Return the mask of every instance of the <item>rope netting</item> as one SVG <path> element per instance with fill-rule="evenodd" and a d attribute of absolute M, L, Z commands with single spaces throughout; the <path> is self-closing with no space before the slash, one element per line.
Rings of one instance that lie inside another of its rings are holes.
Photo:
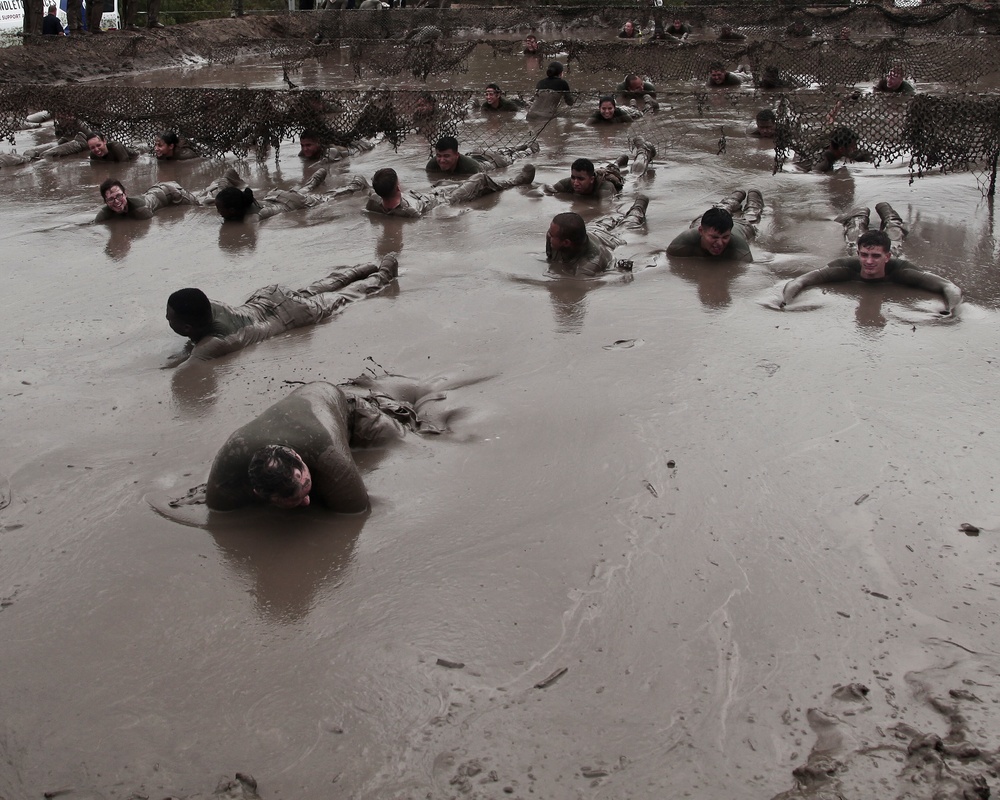
<path fill-rule="evenodd" d="M 481 90 L 281 90 L 237 88 L 217 89 L 80 86 L 7 86 L 0 87 L 0 135 L 16 145 L 15 134 L 25 116 L 44 107 L 58 119 L 76 119 L 124 144 L 149 144 L 167 128 L 194 142 L 203 155 L 220 158 L 226 154 L 266 156 L 270 149 L 310 128 L 329 144 L 349 145 L 359 139 L 383 139 L 395 146 L 415 135 L 431 145 L 444 135 L 457 135 L 466 151 L 515 150 L 533 141 L 548 120 L 517 116 L 484 119 L 480 111 Z M 834 129 L 847 128 L 854 132 L 858 148 L 867 152 L 875 165 L 907 158 L 912 179 L 932 169 L 973 171 L 982 185 L 995 183 L 996 158 L 1000 148 L 1000 96 L 958 93 L 943 97 L 805 92 L 770 94 L 702 90 L 698 92 L 658 93 L 659 113 L 645 113 L 622 134 L 641 137 L 665 153 L 675 138 L 678 120 L 725 116 L 729 123 L 735 109 L 749 122 L 759 108 L 774 104 L 778 112 L 775 171 L 791 159 L 811 164 L 829 144 Z M 580 94 L 574 113 L 589 113 L 596 107 L 598 95 Z M 725 129 L 723 125 L 720 155 L 725 151 Z"/>
<path fill-rule="evenodd" d="M 874 4 L 822 7 L 769 3 L 742 3 L 729 5 L 666 7 L 650 7 L 646 4 L 602 4 L 595 6 L 531 6 L 488 8 L 409 9 L 402 11 L 359 11 L 336 9 L 314 12 L 316 31 L 323 39 L 346 38 L 403 38 L 422 26 L 438 27 L 446 39 L 461 33 L 500 33 L 533 29 L 558 30 L 591 27 L 618 29 L 625 19 L 632 19 L 649 32 L 655 24 L 666 25 L 676 16 L 693 25 L 697 32 L 715 32 L 726 23 L 744 33 L 755 34 L 783 33 L 792 16 L 799 17 L 816 34 L 835 37 L 847 26 L 853 34 L 905 36 L 910 29 L 918 28 L 923 36 L 957 33 L 1000 32 L 1000 9 L 982 4 L 936 4 L 910 9 L 887 8 Z"/>
<path fill-rule="evenodd" d="M 984 75 L 995 71 L 1000 60 L 1000 38 L 949 37 L 944 39 L 924 40 L 885 39 L 861 42 L 843 41 L 759 41 L 747 43 L 706 42 L 676 43 L 658 41 L 637 45 L 626 42 L 592 41 L 561 42 L 568 64 L 592 72 L 637 73 L 655 81 L 706 80 L 710 63 L 719 61 L 731 68 L 741 64 L 750 67 L 755 83 L 760 82 L 768 68 L 776 69 L 781 84 L 773 88 L 792 88 L 818 83 L 824 86 L 852 86 L 861 82 L 877 82 L 895 65 L 902 66 L 904 74 L 919 80 L 965 85 L 976 82 Z"/>
<path fill-rule="evenodd" d="M 776 170 L 791 158 L 809 165 L 838 138 L 846 139 L 876 165 L 904 158 L 908 159 L 911 181 L 933 167 L 944 171 L 971 171 L 986 193 L 992 194 L 996 183 L 997 155 L 1000 150 L 1000 97 L 993 95 L 955 94 L 945 97 L 918 95 L 909 99 L 857 93 L 840 97 L 833 104 L 828 96 L 789 94 L 782 96 L 777 111 Z"/>
<path fill-rule="evenodd" d="M 30 87 L 0 86 L 0 135 L 16 145 L 16 132 L 27 115 L 44 107 L 57 119 L 74 119 L 122 144 L 151 144 L 162 130 L 173 130 L 192 142 L 204 156 L 222 158 L 227 152 L 246 158 L 252 151 L 265 158 L 269 148 L 306 130 L 315 131 L 325 143 L 347 146 L 359 139 L 383 139 L 395 146 L 414 135 L 432 144 L 444 135 L 455 135 L 483 101 L 479 89 L 434 91 L 371 89 L 285 91 L 241 88 L 215 89 L 74 86 L 70 87 Z M 527 145 L 535 136 L 530 126 L 524 121 L 509 120 L 472 124 L 462 132 L 463 140 L 476 150 L 505 150 Z"/>

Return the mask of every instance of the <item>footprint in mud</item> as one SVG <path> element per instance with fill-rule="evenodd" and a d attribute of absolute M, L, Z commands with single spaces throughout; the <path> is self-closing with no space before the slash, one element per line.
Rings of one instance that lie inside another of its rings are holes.
<path fill-rule="evenodd" d="M 603 349 L 608 350 L 619 350 L 642 346 L 645 342 L 641 339 L 620 339 L 610 344 L 603 346 Z"/>
<path fill-rule="evenodd" d="M 952 663 L 947 666 L 905 676 L 915 699 L 940 717 L 944 734 L 925 733 L 899 719 L 893 705 L 888 716 L 874 714 L 868 687 L 857 682 L 835 687 L 831 700 L 864 705 L 849 723 L 832 713 L 816 708 L 808 709 L 807 720 L 817 739 L 805 763 L 792 770 L 796 788 L 777 794 L 772 800 L 830 800 L 847 797 L 925 797 L 937 800 L 985 800 L 991 796 L 987 779 L 995 775 L 1000 761 L 1000 749 L 987 750 L 969 739 L 973 733 L 990 738 L 996 729 L 995 697 L 981 698 L 982 688 L 992 688 L 997 684 L 980 682 L 985 676 L 995 680 L 1000 674 L 994 665 Z M 977 692 L 953 686 L 965 671 L 969 674 L 960 682 L 977 687 Z M 913 794 L 914 787 L 924 788 L 919 794 Z M 842 711 L 845 717 L 856 712 Z"/>

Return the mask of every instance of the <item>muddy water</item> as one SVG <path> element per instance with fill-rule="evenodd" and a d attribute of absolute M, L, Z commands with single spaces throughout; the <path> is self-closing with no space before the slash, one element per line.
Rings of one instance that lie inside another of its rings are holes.
<path fill-rule="evenodd" d="M 210 211 L 167 209 L 149 223 L 80 227 L 97 209 L 97 184 L 111 173 L 137 189 L 166 178 L 199 188 L 221 170 L 216 163 L 157 165 L 148 157 L 121 169 L 71 162 L 2 170 L 3 428 L 0 461 L 13 500 L 0 514 L 0 752 L 0 795 L 13 798 L 64 788 L 116 797 L 210 791 L 217 775 L 252 771 L 264 797 L 446 798 L 468 791 L 470 797 L 772 797 L 803 780 L 829 779 L 849 797 L 893 796 L 900 785 L 951 790 L 905 753 L 916 732 L 966 738 L 985 752 L 997 749 L 997 431 L 993 420 L 998 334 L 995 216 L 970 175 L 932 176 L 909 185 L 904 168 L 855 165 L 832 176 L 770 172 L 767 146 L 735 136 L 717 157 L 718 120 L 664 118 L 657 123 L 668 142 L 641 189 L 650 195 L 649 228 L 619 251 L 636 262 L 635 276 L 587 283 L 547 278 L 542 253 L 548 219 L 573 206 L 592 219 L 599 210 L 513 191 L 412 223 L 368 219 L 353 199 L 249 227 L 222 227 Z M 450 397 L 464 412 L 451 438 L 412 439 L 391 452 L 359 454 L 374 506 L 365 519 L 261 511 L 188 527 L 156 514 L 146 500 L 197 484 L 228 433 L 304 380 L 345 380 L 376 364 L 407 375 L 492 376 Z M 329 323 L 255 346 L 190 377 L 160 368 L 180 343 L 162 319 L 166 294 L 189 284 L 231 303 L 274 281 L 296 286 L 385 251 L 400 250 L 399 287 L 354 305 Z M 939 299 L 912 289 L 849 285 L 808 291 L 784 313 L 773 308 L 782 281 L 844 252 L 837 212 L 886 199 L 912 224 L 906 255 L 963 285 L 967 300 L 956 319 L 938 318 Z M 664 246 L 716 197 L 749 184 L 761 187 L 768 206 L 752 264 L 734 267 L 666 260 Z M 614 157 L 626 144 L 582 126 L 582 110 L 544 129 L 537 180 L 553 183 L 577 156 Z M 415 141 L 331 169 L 330 186 L 350 170 L 396 166 L 406 186 L 423 187 L 425 150 Z M 238 165 L 254 186 L 295 185 L 305 173 L 289 147 L 278 162 Z M 962 759 L 931 750 L 961 772 L 983 773 L 988 757 Z M 499 68 L 484 58 L 456 83 L 474 86 Z M 500 75 L 513 88 L 535 82 L 519 61 Z M 203 75 L 205 84 L 241 83 L 240 68 Z M 964 521 L 983 528 L 978 538 L 957 530 Z M 733 132 L 746 122 L 737 110 L 727 120 Z"/>

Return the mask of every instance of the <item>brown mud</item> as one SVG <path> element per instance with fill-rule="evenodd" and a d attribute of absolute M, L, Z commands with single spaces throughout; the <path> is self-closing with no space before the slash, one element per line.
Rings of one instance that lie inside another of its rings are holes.
<path fill-rule="evenodd" d="M 586 282 L 545 275 L 544 232 L 553 214 L 572 208 L 591 220 L 610 209 L 514 190 L 411 222 L 367 218 L 353 199 L 247 226 L 221 226 L 211 209 L 166 208 L 151 221 L 92 227 L 100 181 L 113 175 L 140 189 L 162 179 L 202 188 L 226 166 L 209 160 L 161 165 L 147 155 L 120 167 L 67 158 L 0 170 L 2 338 L 0 470 L 9 504 L 0 514 L 0 797 L 10 800 L 70 789 L 80 798 L 188 797 L 209 793 L 217 775 L 253 772 L 263 798 L 735 798 L 980 798 L 997 789 L 1000 694 L 996 393 L 1000 290 L 995 210 L 969 174 L 930 175 L 911 184 L 905 164 L 849 165 L 828 176 L 772 171 L 769 145 L 737 135 L 748 121 L 742 107 L 720 111 L 731 140 L 718 156 L 719 119 L 663 112 L 657 123 L 668 138 L 649 175 L 627 181 L 623 206 L 637 190 L 649 195 L 648 231 L 631 233 L 617 255 L 635 262 L 635 273 Z M 453 439 L 410 437 L 393 450 L 358 453 L 373 509 L 357 519 L 267 511 L 183 526 L 151 509 L 146 497 L 173 498 L 201 482 L 226 436 L 303 380 L 343 381 L 377 364 L 406 375 L 494 376 L 449 393 L 449 403 L 466 410 Z M 182 343 L 164 323 L 165 296 L 186 285 L 232 303 L 275 281 L 295 286 L 390 250 L 401 254 L 398 287 L 351 306 L 329 323 L 283 335 L 188 374 L 161 368 Z M 967 297 L 955 318 L 940 318 L 941 299 L 905 287 L 844 285 L 809 289 L 783 312 L 776 308 L 782 282 L 844 253 L 838 213 L 888 199 L 910 225 L 906 257 L 957 282 Z M 750 265 L 711 265 L 665 258 L 664 247 L 699 211 L 737 187 L 760 187 L 767 206 Z M 628 148 L 628 132 L 586 128 L 581 107 L 541 130 L 536 181 L 554 183 L 581 154 L 603 163 Z M 406 187 L 426 187 L 426 148 L 411 140 L 331 166 L 330 187 L 393 165 Z M 140 75 L 147 84 L 281 85 L 280 63 Z M 533 87 L 539 65 L 478 56 L 454 85 L 481 86 L 494 77 L 515 91 Z M 287 145 L 265 162 L 232 163 L 253 186 L 297 186 L 309 172 Z M 342 63 L 304 65 L 302 86 L 344 80 Z M 45 128 L 18 134 L 19 147 L 52 138 Z M 569 75 L 573 87 L 597 88 L 595 76 Z M 222 790 L 253 797 L 241 780 Z"/>

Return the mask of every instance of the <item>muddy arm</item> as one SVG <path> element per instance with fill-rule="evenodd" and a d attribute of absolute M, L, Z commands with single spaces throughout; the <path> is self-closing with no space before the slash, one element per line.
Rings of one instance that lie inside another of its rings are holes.
<path fill-rule="evenodd" d="M 949 316 L 962 300 L 962 293 L 960 288 L 950 281 L 935 274 L 917 269 L 905 269 L 897 272 L 894 277 L 896 282 L 924 289 L 944 295 L 946 308 L 941 314 Z"/>
<path fill-rule="evenodd" d="M 786 283 L 783 289 L 780 307 L 784 307 L 804 289 L 808 287 L 824 283 L 848 281 L 854 276 L 848 269 L 841 267 L 827 267 L 811 271 Z"/>

